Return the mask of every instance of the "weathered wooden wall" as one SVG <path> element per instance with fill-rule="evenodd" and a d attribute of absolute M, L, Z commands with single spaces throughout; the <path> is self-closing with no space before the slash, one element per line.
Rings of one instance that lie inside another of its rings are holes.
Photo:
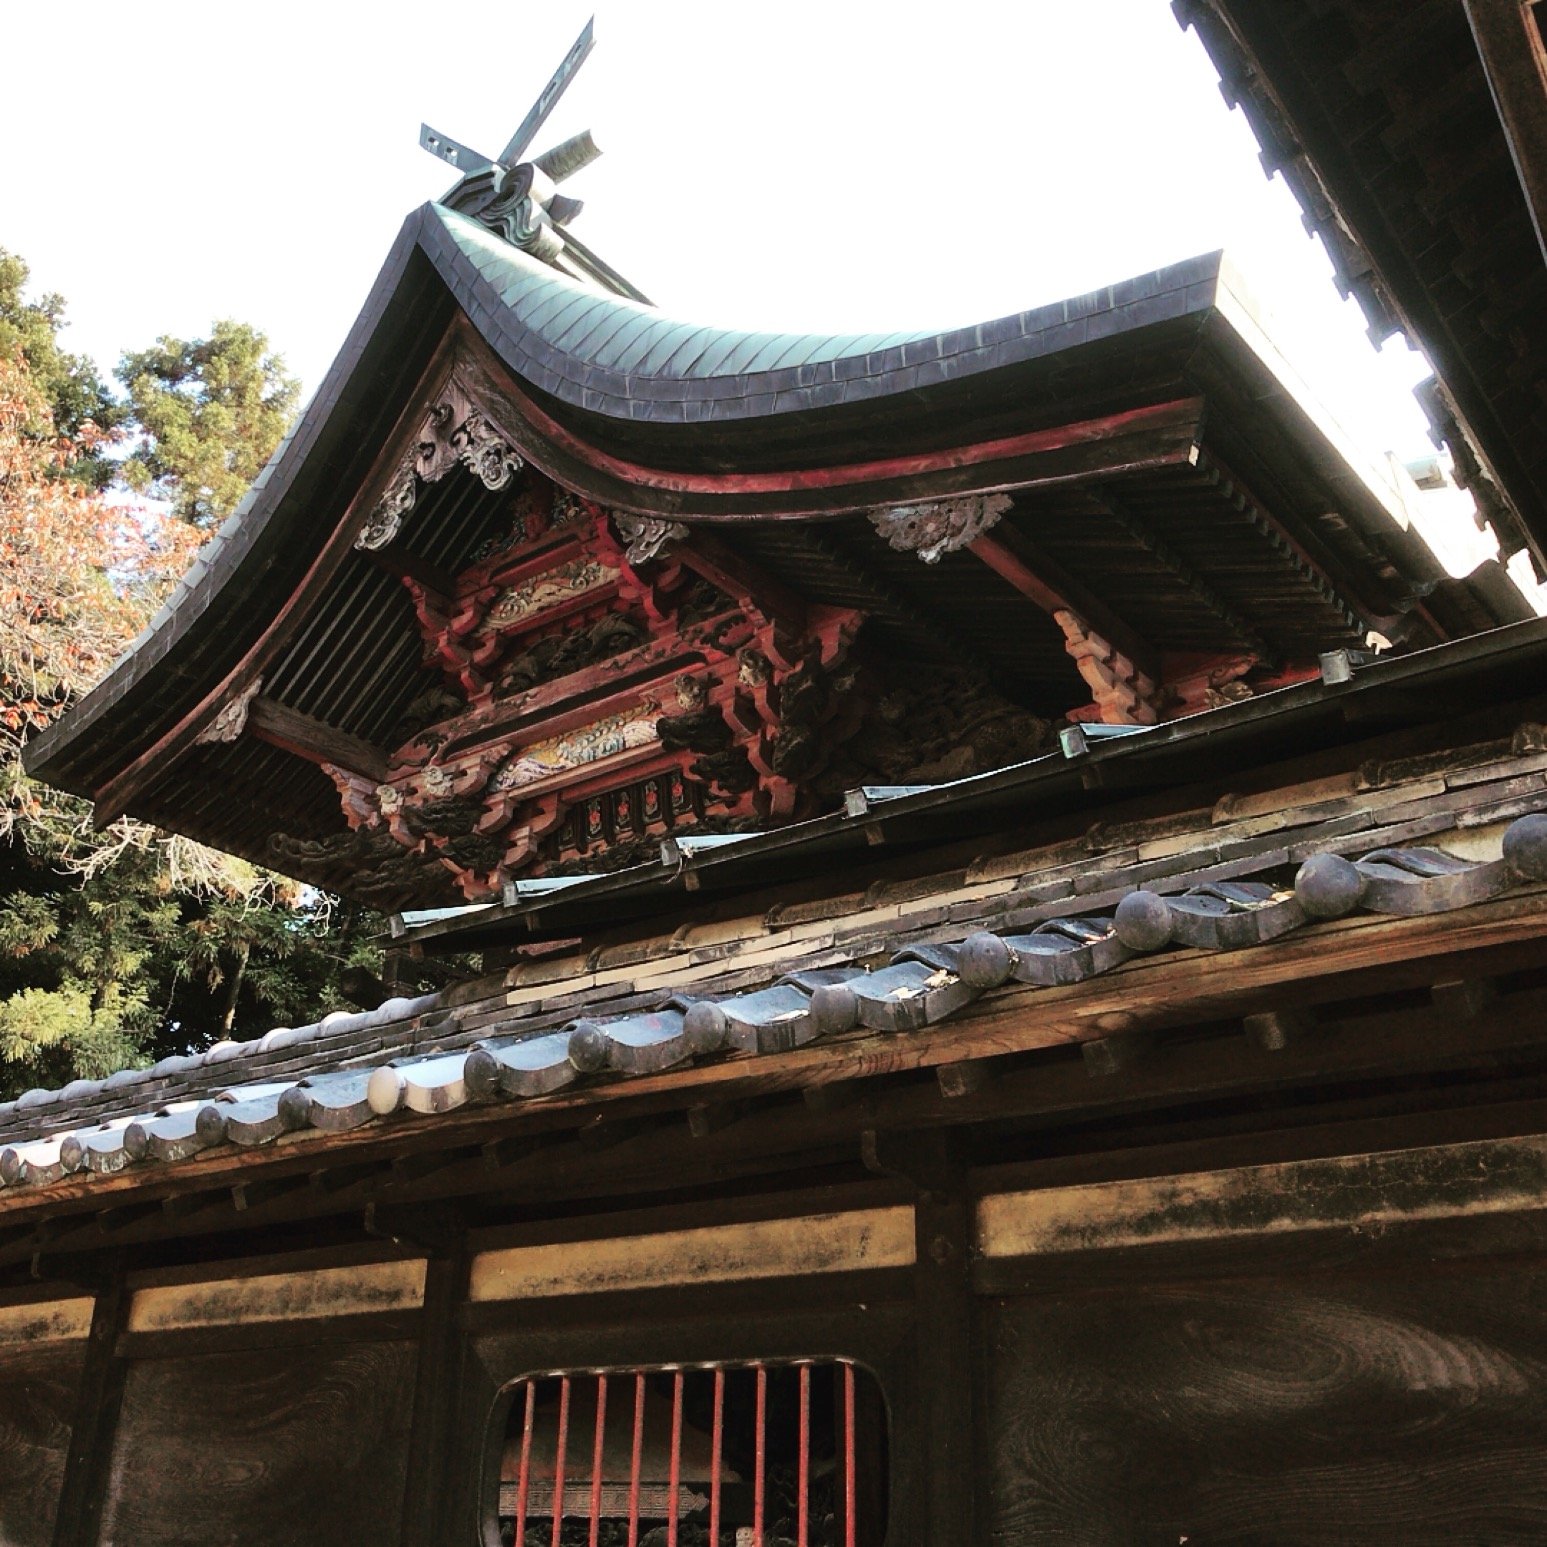
<path fill-rule="evenodd" d="M 284 1547 L 306 1543 L 394 1547 L 399 1538 L 417 1346 L 410 1340 L 245 1348 L 187 1356 L 134 1360 L 128 1369 L 103 1506 L 100 1540 L 104 1547 Z"/>
<path fill-rule="evenodd" d="M 2 1307 L 12 1338 L 0 1338 L 0 1545 L 17 1547 L 249 1547 L 320 1542 L 390 1547 L 490 1544 L 509 1383 L 536 1372 L 758 1359 L 849 1357 L 876 1373 L 888 1405 L 890 1536 L 893 1547 L 1188 1545 L 1494 1547 L 1547 1541 L 1547 1138 L 1525 1136 L 1144 1176 L 1142 1154 L 1120 1176 L 1037 1185 L 1037 1162 L 972 1172 L 917 1142 L 871 1142 L 866 1156 L 882 1177 L 841 1187 L 446 1234 L 435 1250 L 375 1244 L 133 1274 L 88 1299 Z"/>
<path fill-rule="evenodd" d="M 1492 1547 L 1547 1539 L 1547 1271 L 1489 1262 L 1458 1273 L 1415 1262 L 1407 1272 L 1379 1276 L 1294 1279 L 1281 1262 L 1262 1277 L 1204 1284 L 1175 1281 L 1081 1295 L 1005 1298 L 986 1315 L 982 1359 L 986 1424 L 992 1435 L 987 1539 L 1011 1547 L 1125 1547 L 1182 1543 L 1338 1544 L 1342 1547 Z"/>
<path fill-rule="evenodd" d="M 76 1340 L 0 1349 L 0 1542 L 6 1547 L 49 1547 L 65 1472 L 77 1394 L 84 1358 L 84 1343 Z"/>
<path fill-rule="evenodd" d="M 978 1361 L 986 1539 L 1006 1547 L 1339 1543 L 1339 1547 L 1521 1547 L 1547 1538 L 1547 1145 L 1529 1136 L 1001 1193 L 980 1206 L 976 1278 L 982 1294 Z"/>

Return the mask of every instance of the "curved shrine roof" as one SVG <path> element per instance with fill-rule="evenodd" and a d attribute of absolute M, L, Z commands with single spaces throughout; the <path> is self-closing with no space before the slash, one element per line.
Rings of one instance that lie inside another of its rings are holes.
<path fill-rule="evenodd" d="M 1293 378 L 1218 253 L 985 324 L 936 333 L 801 335 L 742 332 L 685 323 L 558 273 L 463 216 L 431 203 L 410 215 L 346 344 L 300 421 L 148 629 L 99 687 L 26 749 L 29 772 L 97 801 L 99 819 L 129 811 L 260 860 L 279 811 L 296 816 L 288 831 L 311 841 L 341 825 L 336 798 L 316 768 L 262 745 L 239 767 L 230 748 L 194 746 L 260 672 L 300 684 L 288 707 L 375 742 L 398 720 L 421 665 L 418 638 L 386 617 L 403 592 L 354 542 L 382 489 L 384 452 L 412 433 L 427 378 L 451 347 L 476 351 L 502 401 L 501 428 L 532 468 L 612 511 L 725 528 L 781 583 L 822 602 L 916 614 L 918 598 L 943 599 L 945 623 L 1014 674 L 1019 639 L 1051 657 L 1028 691 L 1078 679 L 1051 620 L 984 565 L 919 569 L 914 555 L 890 555 L 859 513 L 998 490 L 1057 495 L 1024 518 L 1061 564 L 1128 549 L 1141 569 L 1110 579 L 1134 597 L 1124 623 L 1184 614 L 1196 642 L 1157 644 L 1180 650 L 1248 648 L 1257 634 L 1256 606 L 1309 653 L 1362 640 L 1364 629 L 1418 610 L 1421 643 L 1521 619 L 1531 610 L 1496 563 L 1457 583 L 1412 525 L 1393 471 L 1366 463 Z M 455 571 L 478 540 L 465 510 L 437 508 L 446 531 L 426 535 L 428 561 Z M 830 551 L 838 518 L 857 521 L 867 546 L 857 560 Z M 322 680 L 339 682 L 337 712 L 324 713 L 299 690 Z M 1154 533 L 1176 511 L 1193 524 L 1189 548 Z M 1110 572 L 1094 561 L 1087 589 L 1102 606 Z M 331 871 L 306 878 L 346 890 L 348 877 Z M 826 522 L 814 544 L 782 535 Z M 263 808 L 245 828 L 230 812 Z M 1031 705 L 1056 717 L 1071 705 Z"/>

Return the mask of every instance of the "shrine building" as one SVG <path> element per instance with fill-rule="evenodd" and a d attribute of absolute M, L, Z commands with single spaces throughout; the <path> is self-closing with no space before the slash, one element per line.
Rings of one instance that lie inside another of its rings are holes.
<path fill-rule="evenodd" d="M 1406 7 L 1178 0 L 1376 327 L 1406 330 L 1436 366 L 1423 400 L 1499 551 L 1469 574 L 1452 574 L 1411 471 L 1354 445 L 1293 373 L 1242 279 L 1218 253 L 958 331 L 827 336 L 740 332 L 668 316 L 572 231 L 589 136 L 526 159 L 540 109 L 497 159 L 424 131 L 459 180 L 408 218 L 339 356 L 291 434 L 153 623 L 96 691 L 27 747 L 29 772 L 92 801 L 101 824 L 127 813 L 379 909 L 389 920 L 387 987 L 376 1003 L 0 1105 L 0 1542 L 12 1547 L 274 1544 L 835 1547 L 1160 1543 L 1529 1543 L 1547 1534 L 1547 626 L 1506 561 L 1547 553 L 1540 169 L 1528 125 L 1547 121 L 1481 0 Z M 471 964 L 442 994 L 397 993 L 410 964 L 434 956 Z M 589 47 L 589 28 L 541 101 L 550 107 Z"/>

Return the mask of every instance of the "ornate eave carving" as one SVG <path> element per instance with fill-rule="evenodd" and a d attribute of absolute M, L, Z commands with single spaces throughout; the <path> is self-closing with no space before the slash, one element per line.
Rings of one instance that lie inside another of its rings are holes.
<path fill-rule="evenodd" d="M 244 731 L 252 702 L 262 690 L 263 680 L 260 675 L 222 706 L 214 719 L 200 731 L 195 740 L 196 744 L 227 744 L 235 742 Z"/>
<path fill-rule="evenodd" d="M 934 565 L 947 553 L 966 547 L 993 527 L 1011 506 L 1011 498 L 1005 494 L 978 494 L 918 504 L 901 505 L 871 512 L 871 520 L 877 531 L 894 550 L 916 553 L 923 562 Z"/>
<path fill-rule="evenodd" d="M 351 831 L 381 836 L 452 882 L 471 901 L 497 896 L 506 879 L 533 869 L 608 868 L 655 852 L 663 835 L 676 830 L 721 831 L 791 815 L 812 805 L 807 782 L 859 721 L 840 709 L 853 695 L 842 666 L 861 619 L 853 610 L 812 606 L 786 613 L 742 562 L 677 523 L 608 512 L 529 472 L 509 492 L 507 534 L 480 551 L 443 592 L 407 574 L 427 660 L 442 673 L 441 687 L 405 719 L 384 780 L 328 765 Z M 389 497 L 439 477 L 459 462 L 480 471 L 479 448 L 491 456 L 481 469 L 499 480 L 501 443 L 479 440 L 482 409 L 440 392 L 420 441 L 389 487 Z"/>
<path fill-rule="evenodd" d="M 656 518 L 644 517 L 623 513 L 613 513 L 613 523 L 624 545 L 624 555 L 629 564 L 637 566 L 661 555 L 666 548 L 687 536 L 688 529 L 681 523 Z"/>
<path fill-rule="evenodd" d="M 420 486 L 436 483 L 455 467 L 462 465 L 492 491 L 508 488 L 525 462 L 475 397 L 464 371 L 454 370 L 425 416 L 413 447 L 402 457 L 383 497 L 377 502 L 353 543 L 359 550 L 378 550 L 393 540 L 416 503 Z"/>

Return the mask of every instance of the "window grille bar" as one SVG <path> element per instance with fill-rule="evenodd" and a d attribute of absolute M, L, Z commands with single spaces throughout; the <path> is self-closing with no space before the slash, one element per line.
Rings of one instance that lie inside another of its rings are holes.
<path fill-rule="evenodd" d="M 844 1490 L 845 1547 L 856 1547 L 856 1465 L 855 1372 L 852 1364 L 846 1362 L 842 1365 L 844 1385 Z M 713 1535 L 711 1541 L 718 1541 Z"/>
<path fill-rule="evenodd" d="M 570 1376 L 561 1377 L 557 1440 L 555 1454 L 555 1467 L 552 1518 L 552 1547 L 561 1547 L 561 1540 L 565 1498 L 565 1470 L 571 1386 Z"/>
<path fill-rule="evenodd" d="M 637 1547 L 639 1530 L 640 1489 L 646 1382 L 644 1371 L 636 1374 L 636 1384 L 631 1468 L 629 1514 L 628 1547 Z"/>
<path fill-rule="evenodd" d="M 626 1502 L 628 1547 L 640 1547 L 643 1526 L 664 1547 L 705 1540 L 714 1547 L 764 1547 L 794 1537 L 785 1547 L 860 1547 L 858 1370 L 850 1360 L 804 1358 L 572 1373 L 557 1371 L 521 1379 L 511 1405 L 510 1441 L 519 1421 L 520 1445 L 509 1444 L 501 1489 L 501 1515 L 509 1522 L 516 1547 L 553 1547 L 580 1540 L 593 1547 L 618 1539 Z M 625 1381 L 631 1376 L 634 1395 L 626 1488 L 621 1443 L 628 1420 Z M 867 1503 L 864 1541 L 871 1544 L 875 1529 Z M 583 1433 L 592 1421 L 588 1475 Z M 669 1446 L 665 1400 L 670 1393 Z"/>
<path fill-rule="evenodd" d="M 681 1472 L 681 1455 L 684 1391 L 684 1373 L 680 1369 L 675 1372 L 673 1387 L 672 1437 L 668 1491 L 668 1547 L 677 1547 L 679 1524 Z"/>
<path fill-rule="evenodd" d="M 797 1547 L 809 1547 L 810 1426 L 810 1365 L 802 1363 L 799 1368 L 799 1426 L 797 1520 Z"/>
<path fill-rule="evenodd" d="M 723 1447 L 725 1372 L 723 1368 L 715 1368 L 711 1462 L 709 1541 L 712 1547 L 719 1547 L 721 1511 L 721 1478 Z"/>
<path fill-rule="evenodd" d="M 756 1409 L 755 1454 L 754 1532 L 753 1539 L 754 1547 L 765 1547 L 764 1538 L 766 1440 L 767 1372 L 765 1365 L 757 1364 L 756 1372 L 757 1405 Z"/>
<path fill-rule="evenodd" d="M 592 1464 L 592 1481 L 589 1510 L 590 1516 L 589 1547 L 598 1547 L 601 1522 L 601 1510 L 607 1388 L 607 1375 L 603 1373 L 597 1376 L 596 1401 L 596 1415 Z"/>
<path fill-rule="evenodd" d="M 517 1515 L 515 1533 L 515 1547 L 524 1547 L 525 1531 L 529 1493 L 531 1458 L 534 1432 L 536 1399 L 535 1382 L 528 1380 L 525 1384 L 525 1407 L 522 1446 L 518 1483 Z"/>

